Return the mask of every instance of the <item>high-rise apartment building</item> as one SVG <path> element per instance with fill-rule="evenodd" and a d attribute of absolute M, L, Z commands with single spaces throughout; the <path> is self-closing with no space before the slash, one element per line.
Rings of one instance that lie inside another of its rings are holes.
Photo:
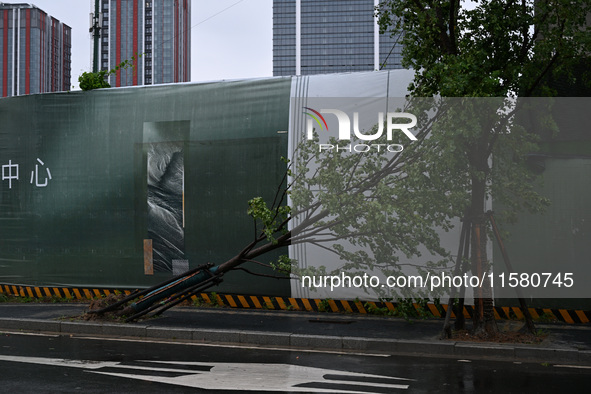
<path fill-rule="evenodd" d="M 30 4 L 14 4 L 0 3 L 0 97 L 69 90 L 71 81 L 71 28 L 50 16 L 40 9 Z"/>
<path fill-rule="evenodd" d="M 190 16 L 191 0 L 101 0 L 102 20 L 100 54 L 100 69 L 111 70 L 126 60 L 133 61 L 134 67 L 122 70 L 111 76 L 109 81 L 112 86 L 122 86 L 158 84 L 190 81 Z"/>
<path fill-rule="evenodd" d="M 327 0 L 273 0 L 273 72 L 274 76 L 319 74 L 341 72 L 366 71 L 385 69 L 401 68 L 401 45 L 397 44 L 397 39 L 387 34 L 380 34 L 374 12 L 379 0 L 349 0 L 345 1 Z"/>

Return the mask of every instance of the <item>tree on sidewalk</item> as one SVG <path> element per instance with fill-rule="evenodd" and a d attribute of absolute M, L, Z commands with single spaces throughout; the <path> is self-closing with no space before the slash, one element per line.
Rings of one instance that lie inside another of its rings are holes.
<path fill-rule="evenodd" d="M 591 53 L 591 39 L 586 19 L 591 9 L 590 0 L 518 0 L 512 1 L 484 0 L 469 5 L 458 0 L 390 0 L 379 3 L 376 13 L 381 30 L 399 36 L 403 47 L 403 66 L 416 70 L 415 78 L 409 89 L 413 97 L 495 97 L 511 99 L 535 96 L 550 96 L 555 94 L 545 81 L 557 76 L 581 83 L 588 83 L 588 75 L 576 75 L 571 72 L 576 64 Z M 479 122 L 467 123 L 462 127 L 435 134 L 419 147 L 422 152 L 413 172 L 416 176 L 407 180 L 423 191 L 422 195 L 447 217 L 461 217 L 471 222 L 471 270 L 474 276 L 490 270 L 486 252 L 487 236 L 485 221 L 486 203 L 489 198 L 504 204 L 509 219 L 520 209 L 540 210 L 547 201 L 534 193 L 530 182 L 533 177 L 525 165 L 525 154 L 533 150 L 536 136 L 524 129 L 514 128 L 507 134 L 506 128 L 511 120 L 511 102 L 503 99 L 498 108 L 508 110 L 504 115 L 491 118 L 479 116 Z M 490 295 L 483 294 L 476 298 L 475 332 L 493 336 L 497 332 Z"/>

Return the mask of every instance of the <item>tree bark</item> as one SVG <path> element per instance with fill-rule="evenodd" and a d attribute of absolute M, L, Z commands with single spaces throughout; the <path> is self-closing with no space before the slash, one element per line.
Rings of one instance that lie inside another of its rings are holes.
<path fill-rule="evenodd" d="M 472 275 L 478 277 L 481 282 L 479 286 L 474 289 L 475 308 L 473 318 L 473 330 L 475 334 L 490 337 L 497 335 L 498 331 L 494 315 L 494 305 L 492 297 L 492 289 L 488 274 L 490 267 L 487 256 L 487 242 L 485 208 L 486 186 L 485 180 L 472 177 L 472 196 L 470 213 L 470 220 L 472 221 L 471 248 L 471 266 Z"/>

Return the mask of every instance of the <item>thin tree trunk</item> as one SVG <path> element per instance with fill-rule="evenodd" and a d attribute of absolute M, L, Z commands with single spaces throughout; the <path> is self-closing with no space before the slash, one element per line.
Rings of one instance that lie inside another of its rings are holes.
<path fill-rule="evenodd" d="M 461 274 L 463 275 L 469 271 L 468 263 L 467 262 L 469 258 L 470 248 L 470 237 L 472 229 L 471 221 L 467 218 L 465 216 L 463 220 L 464 220 L 467 226 L 466 237 L 464 244 L 464 248 L 462 252 L 463 259 L 461 269 Z M 464 315 L 465 293 L 466 289 L 463 285 L 460 289 L 457 308 L 458 312 L 456 313 L 455 330 L 457 331 L 465 329 L 465 319 Z"/>
<path fill-rule="evenodd" d="M 494 305 L 492 297 L 492 287 L 488 275 L 490 265 L 487 256 L 487 242 L 485 208 L 485 200 L 486 186 L 485 181 L 474 177 L 472 181 L 472 202 L 470 211 L 472 224 L 471 253 L 472 275 L 477 276 L 481 282 L 479 286 L 474 289 L 475 305 L 473 320 L 475 334 L 487 336 L 488 337 L 498 335 L 498 329 L 494 315 Z"/>
<path fill-rule="evenodd" d="M 170 296 L 175 293 L 180 293 L 189 288 L 196 286 L 214 276 L 221 278 L 225 273 L 247 261 L 281 247 L 288 245 L 291 238 L 291 231 L 279 237 L 275 243 L 269 242 L 257 248 L 244 250 L 235 256 L 223 263 L 210 269 L 209 273 L 205 270 L 196 272 L 192 275 L 188 275 L 171 284 L 164 286 L 153 291 L 140 300 L 126 307 L 118 313 L 121 315 L 133 316 L 146 310 L 156 303 Z"/>

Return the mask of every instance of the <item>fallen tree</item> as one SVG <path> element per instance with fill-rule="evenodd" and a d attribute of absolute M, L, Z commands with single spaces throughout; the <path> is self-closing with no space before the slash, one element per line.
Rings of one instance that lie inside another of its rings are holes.
<path fill-rule="evenodd" d="M 221 263 L 203 265 L 148 289 L 135 292 L 109 307 L 88 312 L 98 314 L 116 310 L 128 320 L 135 320 L 147 314 L 158 314 L 200 292 L 221 282 L 224 276 L 233 270 L 239 269 L 251 272 L 242 265 L 252 262 L 259 263 L 256 258 L 279 248 L 304 243 L 316 245 L 337 255 L 344 263 L 337 272 L 379 271 L 389 274 L 402 274 L 402 266 L 398 264 L 401 256 L 409 257 L 421 255 L 421 248 L 442 257 L 443 261 L 433 265 L 444 266 L 449 253 L 440 247 L 438 234 L 432 223 L 443 223 L 434 210 L 418 210 L 411 193 L 401 193 L 400 186 L 409 173 L 404 169 L 419 159 L 420 151 L 408 152 L 391 152 L 386 149 L 368 154 L 319 150 L 317 136 L 314 140 L 303 139 L 294 152 L 292 161 L 285 160 L 287 171 L 270 204 L 259 197 L 249 200 L 247 213 L 253 220 L 253 240 L 231 258 Z M 284 279 L 301 273 L 287 255 L 272 265 Z M 423 127 L 416 131 L 414 144 L 420 144 L 428 134 L 434 122 L 433 118 L 423 117 Z M 305 273 L 322 275 L 331 274 L 323 267 L 309 267 Z M 373 143 L 391 143 L 386 132 Z M 384 125 L 377 125 L 367 134 L 377 134 Z M 408 137 L 401 133 L 399 142 L 408 141 Z M 332 138 L 325 142 L 339 144 L 338 140 Z M 342 245 L 345 243 L 354 246 L 352 251 Z M 359 142 L 354 137 L 349 143 Z"/>
<path fill-rule="evenodd" d="M 324 266 L 301 269 L 287 256 L 283 256 L 273 265 L 285 280 L 302 275 L 355 275 L 376 271 L 388 277 L 408 276 L 409 268 L 423 277 L 452 270 L 452 260 L 456 259 L 454 275 L 470 272 L 480 278 L 492 266 L 481 253 L 472 254 L 480 257 L 480 266 L 467 263 L 463 245 L 455 256 L 440 244 L 440 234 L 455 228 L 454 218 L 463 217 L 465 223 L 471 223 L 469 234 L 462 232 L 464 244 L 471 244 L 470 250 L 485 248 L 483 242 L 484 226 L 477 234 L 470 213 L 472 177 L 480 177 L 465 163 L 470 157 L 460 153 L 465 141 L 487 129 L 487 135 L 499 140 L 504 148 L 495 150 L 496 158 L 489 176 L 482 178 L 488 193 L 501 187 L 496 196 L 510 195 L 513 199 L 505 214 L 511 214 L 526 202 L 534 210 L 540 210 L 546 201 L 532 190 L 534 177 L 525 166 L 526 154 L 535 149 L 530 131 L 515 122 L 516 115 L 522 104 L 517 101 L 503 98 L 473 99 L 409 99 L 401 109 L 416 114 L 418 127 L 413 128 L 415 140 L 409 140 L 403 132 L 388 136 L 379 123 L 364 135 L 381 135 L 372 142 L 376 145 L 398 144 L 405 147 L 402 151 L 392 152 L 385 149 L 359 153 L 335 149 L 319 149 L 319 136 L 309 140 L 304 136 L 294 153 L 292 161 L 285 160 L 287 170 L 270 204 L 260 197 L 249 200 L 247 212 L 253 223 L 253 239 L 230 259 L 219 264 L 208 263 L 143 291 L 138 291 L 108 307 L 90 312 L 96 314 L 114 311 L 131 321 L 146 315 L 159 314 L 198 293 L 221 282 L 224 276 L 234 270 L 251 271 L 243 266 L 247 263 L 263 264 L 257 258 L 279 248 L 304 243 L 315 245 L 336 255 L 343 263 L 338 269 L 328 270 Z M 374 289 L 390 299 L 432 298 L 449 293 L 449 288 L 422 289 L 417 287 Z M 426 252 L 434 260 L 423 264 L 412 262 Z M 323 140 L 323 146 L 338 146 L 339 140 L 332 138 Z M 346 143 L 364 142 L 353 138 Z"/>

